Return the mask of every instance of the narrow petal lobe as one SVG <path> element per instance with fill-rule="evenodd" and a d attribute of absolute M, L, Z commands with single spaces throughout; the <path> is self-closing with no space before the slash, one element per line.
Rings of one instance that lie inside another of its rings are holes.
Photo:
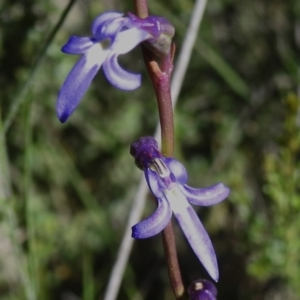
<path fill-rule="evenodd" d="M 62 52 L 69 54 L 83 54 L 90 48 L 94 45 L 94 41 L 92 38 L 86 37 L 82 37 L 72 36 L 68 41 L 62 48 Z"/>
<path fill-rule="evenodd" d="M 116 55 L 112 55 L 105 60 L 103 64 L 103 70 L 109 82 L 116 87 L 122 90 L 133 90 L 137 88 L 141 85 L 141 75 L 128 72 L 121 68 L 117 60 L 117 55 L 115 54 Z"/>
<path fill-rule="evenodd" d="M 146 238 L 151 237 L 161 232 L 167 225 L 170 221 L 172 215 L 172 211 L 168 202 L 159 198 L 157 199 L 158 205 L 158 206 L 156 210 L 151 216 L 137 224 L 132 227 L 132 237 L 138 239 L 142 239 Z"/>
<path fill-rule="evenodd" d="M 72 113 L 79 103 L 86 91 L 90 85 L 92 80 L 96 74 L 100 67 L 107 54 L 101 50 L 100 45 L 96 44 L 85 54 L 84 54 L 73 68 L 66 79 L 59 93 L 56 108 L 58 117 L 61 122 L 64 123 Z"/>
<path fill-rule="evenodd" d="M 195 205 L 208 206 L 214 205 L 217 204 L 225 199 L 229 195 L 230 191 L 230 189 L 223 184 L 219 183 L 217 184 L 207 188 L 192 188 L 186 185 L 182 186 L 180 186 L 180 189 L 187 198 L 189 202 Z"/>

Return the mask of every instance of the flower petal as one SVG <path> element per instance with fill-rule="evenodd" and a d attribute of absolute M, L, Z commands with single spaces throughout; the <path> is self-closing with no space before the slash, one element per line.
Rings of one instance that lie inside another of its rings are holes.
<path fill-rule="evenodd" d="M 121 32 L 122 28 L 130 26 L 131 24 L 130 20 L 127 18 L 119 18 L 112 21 L 108 21 L 105 23 L 103 25 L 99 34 L 98 32 L 97 38 L 101 39 L 100 40 L 109 38 L 111 41 L 113 43 L 117 37 L 120 30 Z"/>
<path fill-rule="evenodd" d="M 71 36 L 68 41 L 62 48 L 62 52 L 69 54 L 84 54 L 87 50 L 93 46 L 95 42 L 94 41 L 92 38 L 87 37 L 83 37 Z"/>
<path fill-rule="evenodd" d="M 216 281 L 218 281 L 219 275 L 216 257 L 214 249 L 210 239 L 206 231 L 194 210 L 186 200 L 184 196 L 176 186 L 175 188 L 168 190 L 164 191 L 165 196 L 169 202 L 176 218 L 188 241 L 197 256 L 211 277 Z"/>
<path fill-rule="evenodd" d="M 141 85 L 141 75 L 128 72 L 121 68 L 117 60 L 117 55 L 115 54 L 107 58 L 103 64 L 103 70 L 109 82 L 116 87 L 122 90 L 133 90 L 137 88 Z"/>
<path fill-rule="evenodd" d="M 82 97 L 90 85 L 92 80 L 96 74 L 108 53 L 102 50 L 99 44 L 95 44 L 95 45 L 91 47 L 89 51 L 85 53 L 82 57 L 73 68 L 66 79 L 59 93 L 56 107 L 57 113 L 59 120 L 63 123 L 67 120 L 79 103 Z"/>
<path fill-rule="evenodd" d="M 113 52 L 119 55 L 127 53 L 137 46 L 139 44 L 144 41 L 148 39 L 153 38 L 152 35 L 145 31 L 141 29 L 134 27 L 129 29 L 118 33 L 115 40 L 110 49 Z"/>
<path fill-rule="evenodd" d="M 156 172 L 153 171 L 149 169 L 145 169 L 144 174 L 149 187 L 152 193 L 156 198 L 160 198 L 164 197 L 164 195 L 162 191 L 165 187 L 161 186 L 160 183 L 159 177 Z"/>
<path fill-rule="evenodd" d="M 137 224 L 132 227 L 132 237 L 138 239 L 142 239 L 150 237 L 155 235 L 161 232 L 167 225 L 170 221 L 172 215 L 172 211 L 168 202 L 159 198 L 157 199 L 158 205 L 158 206 L 156 210 L 151 216 Z"/>
<path fill-rule="evenodd" d="M 102 27 L 106 25 L 104 23 L 108 22 L 107 23 L 107 25 L 114 20 L 123 16 L 123 14 L 118 12 L 108 12 L 100 14 L 97 18 L 96 16 L 96 18 L 92 24 L 91 30 L 93 34 L 96 38 L 98 38 L 102 36 L 102 31 L 106 28 Z"/>
<path fill-rule="evenodd" d="M 229 195 L 230 191 L 231 190 L 222 183 L 217 184 L 207 188 L 192 188 L 187 185 L 181 186 L 179 187 L 180 189 L 187 198 L 189 202 L 195 205 L 208 206 L 214 205 L 222 201 Z"/>
<path fill-rule="evenodd" d="M 178 182 L 183 185 L 187 183 L 188 177 L 187 172 L 184 166 L 180 162 L 175 159 L 171 158 L 164 158 L 163 160 L 175 177 Z"/>

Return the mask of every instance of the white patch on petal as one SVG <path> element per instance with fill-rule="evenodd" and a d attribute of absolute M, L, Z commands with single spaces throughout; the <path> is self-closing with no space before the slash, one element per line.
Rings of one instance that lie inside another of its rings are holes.
<path fill-rule="evenodd" d="M 127 30 L 118 33 L 115 40 L 110 49 L 112 52 L 117 54 L 118 55 L 127 53 L 137 46 L 139 44 L 144 41 L 148 39 L 153 38 L 152 35 L 145 31 L 141 29 L 134 27 Z"/>
<path fill-rule="evenodd" d="M 168 200 L 171 206 L 174 213 L 179 213 L 187 209 L 190 205 L 186 200 L 186 199 L 182 193 L 179 189 L 178 186 L 176 186 L 171 189 L 167 190 L 164 190 L 163 192 Z"/>
<path fill-rule="evenodd" d="M 88 60 L 86 67 L 88 67 L 96 63 L 102 65 L 102 64 L 108 56 L 109 52 L 108 50 L 102 47 L 98 44 L 96 44 L 90 48 L 87 54 Z"/>

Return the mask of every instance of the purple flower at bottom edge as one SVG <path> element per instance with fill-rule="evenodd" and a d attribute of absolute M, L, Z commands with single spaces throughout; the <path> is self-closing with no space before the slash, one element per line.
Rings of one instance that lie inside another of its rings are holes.
<path fill-rule="evenodd" d="M 219 275 L 216 257 L 214 249 L 210 239 L 206 231 L 195 212 L 190 204 L 204 206 L 208 206 L 216 204 L 224 200 L 229 195 L 230 189 L 223 184 L 219 183 L 207 188 L 192 188 L 187 185 L 188 176 L 185 167 L 179 162 L 172 158 L 166 158 L 159 152 L 157 142 L 151 137 L 143 137 L 132 143 L 130 152 L 135 158 L 137 165 L 144 170 L 145 177 L 152 194 L 157 198 L 157 209 L 151 216 L 132 227 L 132 237 L 138 239 L 148 238 L 157 234 L 163 230 L 170 221 L 173 213 L 193 250 L 209 274 L 215 281 L 218 281 Z"/>
<path fill-rule="evenodd" d="M 133 90 L 139 87 L 141 83 L 141 75 L 128 72 L 121 67 L 118 62 L 118 56 L 122 54 L 126 54 L 142 42 L 147 40 L 152 41 L 160 38 L 160 34 L 166 35 L 166 31 L 171 31 L 170 35 L 174 34 L 172 27 L 164 18 L 153 16 L 144 19 L 140 19 L 132 14 L 125 18 L 121 13 L 115 12 L 107 12 L 98 16 L 94 21 L 91 30 L 94 37 L 82 37 L 72 36 L 62 48 L 63 53 L 82 55 L 77 63 L 70 72 L 63 85 L 59 93 L 56 108 L 59 120 L 64 123 L 69 117 L 78 105 L 99 69 L 102 65 L 106 77 L 111 84 L 122 90 Z"/>
<path fill-rule="evenodd" d="M 203 279 L 198 279 L 200 280 L 195 280 L 188 288 L 188 292 L 190 300 L 216 300 L 217 294 L 217 290 L 213 283 L 207 280 Z"/>

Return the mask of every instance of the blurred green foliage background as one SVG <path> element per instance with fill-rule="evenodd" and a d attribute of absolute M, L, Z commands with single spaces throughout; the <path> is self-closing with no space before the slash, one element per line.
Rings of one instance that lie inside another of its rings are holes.
<path fill-rule="evenodd" d="M 102 298 L 123 232 L 140 175 L 129 153 L 130 144 L 140 136 L 153 134 L 158 118 L 153 89 L 145 71 L 139 48 L 121 58 L 121 62 L 127 69 L 143 73 L 143 85 L 133 93 L 120 91 L 111 86 L 100 71 L 81 104 L 65 125 L 60 124 L 55 114 L 55 104 L 58 91 L 68 73 L 78 58 L 61 53 L 60 48 L 71 35 L 90 36 L 90 25 L 95 16 L 106 10 L 133 11 L 133 1 L 77 0 L 44 56 L 40 67 L 32 78 L 32 64 L 68 2 L 57 0 L 0 0 L 0 99 L 1 103 L 0 172 L 0 298 L 13 300 L 28 299 L 92 300 Z M 217 285 L 220 300 L 300 299 L 300 161 L 300 57 L 300 2 L 296 0 L 263 1 L 259 0 L 209 0 L 175 113 L 176 140 L 175 157 L 184 163 L 190 175 L 189 185 L 201 188 L 221 181 L 232 189 L 229 199 L 214 207 L 200 209 L 199 214 L 211 237 L 218 256 L 221 280 Z M 128 264 L 118 299 L 173 299 L 166 269 L 160 236 L 136 242 Z M 179 52 L 190 17 L 194 2 L 190 0 L 163 1 L 153 0 L 149 2 L 150 12 L 168 18 L 176 28 L 175 43 Z M 188 283 L 200 277 L 209 277 L 190 249 L 180 230 L 176 227 L 177 244 L 184 282 Z M 143 216 L 150 214 L 155 207 L 149 200 Z M 31 78 L 32 83 L 24 93 L 24 83 Z M 11 115 L 12 107 L 21 102 L 15 114 Z"/>

